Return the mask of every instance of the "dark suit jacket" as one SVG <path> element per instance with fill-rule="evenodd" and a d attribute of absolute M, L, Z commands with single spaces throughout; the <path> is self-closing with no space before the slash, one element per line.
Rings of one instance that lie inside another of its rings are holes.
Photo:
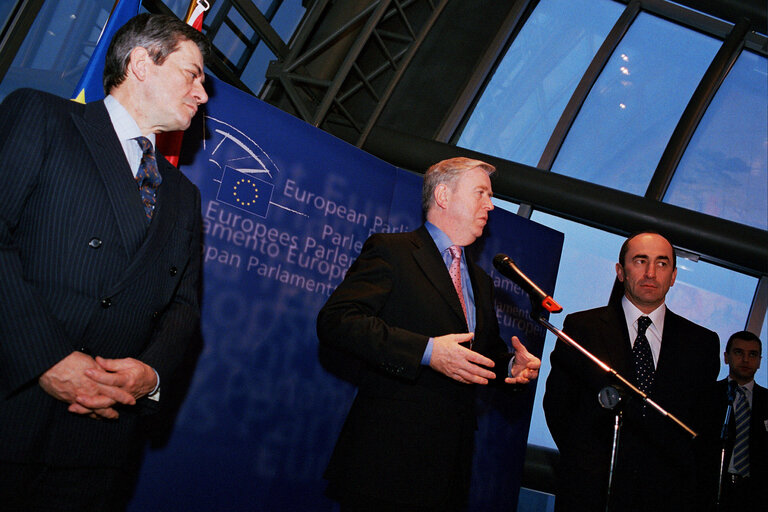
<path fill-rule="evenodd" d="M 137 186 L 102 101 L 84 105 L 36 91 L 22 89 L 8 96 L 0 108 L 0 353 L 0 460 L 75 466 L 123 464 L 129 455 L 135 455 L 137 413 L 156 405 L 146 399 L 135 407 L 123 409 L 117 421 L 99 421 L 67 412 L 67 405 L 47 395 L 37 383 L 40 375 L 76 349 L 109 358 L 134 357 L 155 368 L 164 384 L 183 354 L 199 320 L 198 282 L 201 264 L 201 235 L 200 198 L 198 189 L 162 157 L 157 158 L 162 179 L 154 218 L 148 228 Z"/>
<path fill-rule="evenodd" d="M 364 363 L 358 385 L 358 393 L 339 438 L 326 474 L 333 490 L 348 491 L 406 504 L 436 505 L 442 503 L 455 506 L 455 500 L 465 499 L 468 488 L 475 425 L 474 387 L 453 380 L 420 364 L 429 337 L 468 331 L 459 300 L 443 260 L 426 228 L 422 227 L 411 233 L 373 235 L 365 244 L 360 255 L 318 316 L 318 333 L 321 344 L 351 353 Z M 467 259 L 477 310 L 474 350 L 496 359 L 497 379 L 503 381 L 509 359 L 506 346 L 501 339 L 493 306 L 492 283 L 488 275 Z"/>
<path fill-rule="evenodd" d="M 755 382 L 753 390 L 750 429 L 750 483 L 743 488 L 741 492 L 750 492 L 753 503 L 759 503 L 763 505 L 768 502 L 768 423 L 768 390 Z M 723 445 L 720 439 L 720 435 L 728 403 L 728 379 L 724 379 L 714 384 L 711 396 L 714 398 L 710 416 L 709 433 L 713 448 L 707 461 L 707 471 L 709 487 L 712 491 L 713 503 L 716 497 L 717 480 L 720 468 L 720 457 Z M 732 414 L 729 434 L 725 444 L 724 472 L 728 472 L 735 434 L 735 421 Z M 728 501 L 728 490 L 724 489 L 724 501 Z"/>
<path fill-rule="evenodd" d="M 547 380 L 544 407 L 547 423 L 560 452 L 556 510 L 604 510 L 613 434 L 614 412 L 600 408 L 597 393 L 612 381 L 588 359 L 562 342 L 558 342 L 551 356 L 551 372 Z M 630 399 L 624 407 L 618 462 L 614 476 L 612 510 L 621 511 L 644 510 L 693 510 L 692 500 L 695 496 L 697 450 L 692 438 L 673 422 L 651 410 L 644 414 L 638 401 Z M 667 309 L 659 359 L 650 396 L 655 402 L 695 430 L 702 425 L 700 401 L 707 386 L 715 381 L 719 368 L 719 342 L 716 334 L 677 315 Z M 631 382 L 634 378 L 629 336 L 621 303 L 617 301 L 609 306 L 572 314 L 565 318 L 564 331 Z"/>

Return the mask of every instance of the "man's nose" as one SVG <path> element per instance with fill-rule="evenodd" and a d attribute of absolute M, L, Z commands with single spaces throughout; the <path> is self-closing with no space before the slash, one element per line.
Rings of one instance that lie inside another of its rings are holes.
<path fill-rule="evenodd" d="M 202 82 L 197 81 L 193 90 L 193 97 L 197 100 L 198 104 L 205 104 L 208 100 L 208 96 L 205 90 L 204 86 Z"/>

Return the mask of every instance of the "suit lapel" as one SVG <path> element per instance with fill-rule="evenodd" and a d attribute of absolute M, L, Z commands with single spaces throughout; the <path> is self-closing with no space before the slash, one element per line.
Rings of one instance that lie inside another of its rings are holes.
<path fill-rule="evenodd" d="M 416 244 L 413 254 L 415 260 L 428 279 L 458 318 L 464 325 L 466 331 L 467 328 L 466 319 L 454 286 L 444 262 L 435 244 L 425 226 L 422 226 L 414 232 Z"/>
<path fill-rule="evenodd" d="M 123 244 L 130 258 L 141 245 L 146 235 L 146 222 L 136 184 L 121 145 L 113 128 L 103 101 L 87 104 L 82 117 L 76 114 L 72 114 L 73 121 L 79 130 L 90 153 L 103 183 L 115 214 L 115 220 L 120 232 Z"/>
<path fill-rule="evenodd" d="M 666 376 L 673 377 L 677 374 L 675 361 L 681 361 L 686 359 L 684 354 L 678 355 L 681 337 L 685 334 L 680 332 L 680 328 L 677 315 L 670 311 L 667 306 L 664 319 L 664 329 L 662 335 L 662 341 L 654 381 L 654 386 L 664 384 L 664 379 Z"/>
<path fill-rule="evenodd" d="M 163 180 L 157 191 L 157 202 L 152 221 L 145 233 L 145 239 L 133 257 L 129 266 L 123 274 L 120 280 L 116 282 L 111 293 L 115 292 L 141 275 L 148 268 L 156 267 L 155 261 L 163 252 L 163 248 L 168 244 L 177 222 L 180 198 L 179 193 L 179 182 L 181 178 L 181 173 L 170 165 L 165 159 L 158 155 L 158 165 Z"/>
<path fill-rule="evenodd" d="M 604 344 L 603 349 L 608 355 L 608 359 L 607 363 L 626 378 L 631 380 L 634 374 L 634 370 L 631 363 L 631 345 L 624 315 L 622 308 L 620 304 L 610 306 L 602 313 L 603 328 L 606 329 L 606 335 L 598 337 Z"/>

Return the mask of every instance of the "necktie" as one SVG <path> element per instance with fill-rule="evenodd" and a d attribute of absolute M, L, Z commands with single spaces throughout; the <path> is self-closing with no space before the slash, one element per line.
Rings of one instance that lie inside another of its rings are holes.
<path fill-rule="evenodd" d="M 449 269 L 449 272 L 460 301 L 465 318 L 467 318 L 466 307 L 461 282 L 460 265 L 462 249 L 460 246 L 452 245 L 449 250 L 453 258 Z"/>
<path fill-rule="evenodd" d="M 635 371 L 636 382 L 639 389 L 647 395 L 653 383 L 655 369 L 653 362 L 653 357 L 645 332 L 652 322 L 648 316 L 641 316 L 638 320 L 638 333 L 632 349 L 632 355 Z"/>
<path fill-rule="evenodd" d="M 736 436 L 733 451 L 733 468 L 736 474 L 743 476 L 749 476 L 750 472 L 749 449 L 749 441 L 751 412 L 749 404 L 743 388 L 739 386 L 736 388 L 737 394 L 734 407 L 736 430 Z"/>
<path fill-rule="evenodd" d="M 146 216 L 148 221 L 151 220 L 154 211 L 156 200 L 156 191 L 162 181 L 162 178 L 159 172 L 152 144 L 146 137 L 137 137 L 136 139 L 143 152 L 142 159 L 135 179 L 136 179 L 144 206 Z"/>

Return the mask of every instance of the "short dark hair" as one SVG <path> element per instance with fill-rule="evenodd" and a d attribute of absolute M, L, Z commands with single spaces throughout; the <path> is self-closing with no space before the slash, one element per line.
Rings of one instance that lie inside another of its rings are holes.
<path fill-rule="evenodd" d="M 138 46 L 146 49 L 156 65 L 161 65 L 170 54 L 177 50 L 181 41 L 188 40 L 196 44 L 205 60 L 210 54 L 211 46 L 206 36 L 191 26 L 171 15 L 152 14 L 144 13 L 136 16 L 130 20 L 115 33 L 107 52 L 103 77 L 103 85 L 105 94 L 109 94 L 112 89 L 118 86 L 125 80 L 131 51 Z"/>
<path fill-rule="evenodd" d="M 758 336 L 753 333 L 749 331 L 744 330 L 735 333 L 730 336 L 727 342 L 725 349 L 726 353 L 730 352 L 732 345 L 733 340 L 736 339 L 747 341 L 752 341 L 757 342 L 760 347 L 760 353 L 762 353 L 762 345 L 761 341 Z"/>
<path fill-rule="evenodd" d="M 672 248 L 672 256 L 673 270 L 676 269 L 676 252 L 674 247 L 667 237 L 656 231 L 650 230 L 646 230 L 642 231 L 638 231 L 631 234 L 623 243 L 620 249 L 618 262 L 623 268 L 625 264 L 624 260 L 628 251 L 628 245 L 631 240 L 638 236 L 645 234 L 652 234 L 660 236 L 668 242 Z"/>

